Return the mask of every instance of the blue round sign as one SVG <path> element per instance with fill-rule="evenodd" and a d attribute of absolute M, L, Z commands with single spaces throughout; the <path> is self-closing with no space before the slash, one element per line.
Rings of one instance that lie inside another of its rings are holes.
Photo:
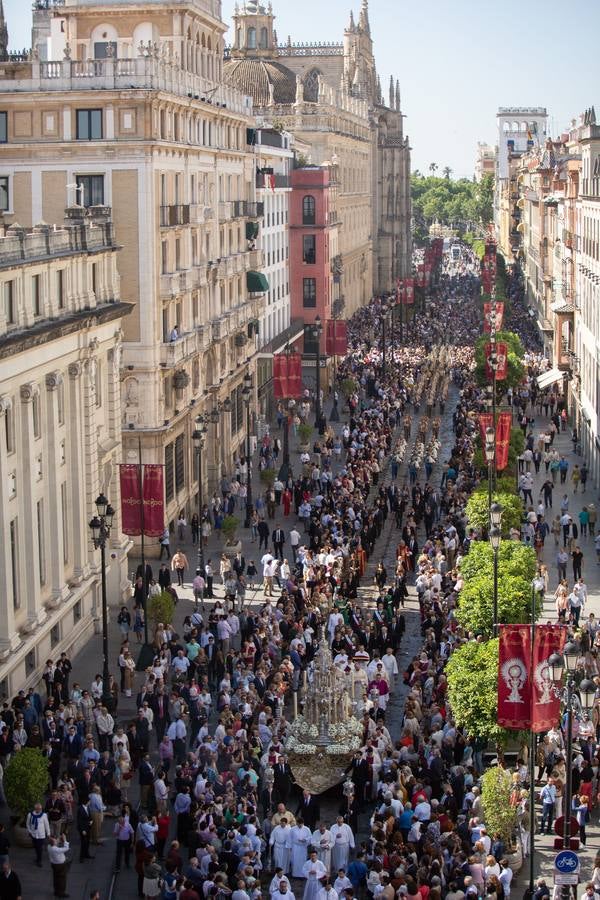
<path fill-rule="evenodd" d="M 574 851 L 566 849 L 559 852 L 555 857 L 554 866 L 555 870 L 561 873 L 573 873 L 577 871 L 579 867 L 579 857 Z"/>

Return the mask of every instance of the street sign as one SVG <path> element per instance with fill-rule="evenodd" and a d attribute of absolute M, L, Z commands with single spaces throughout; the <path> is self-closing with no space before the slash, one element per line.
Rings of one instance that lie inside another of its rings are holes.
<path fill-rule="evenodd" d="M 569 849 L 566 849 L 561 851 L 555 856 L 554 865 L 555 872 L 562 874 L 571 874 L 579 872 L 579 859 L 578 854 Z"/>
<path fill-rule="evenodd" d="M 578 885 L 579 877 L 578 873 L 568 873 L 570 874 L 556 873 L 555 871 L 554 878 L 554 885 Z"/>
<path fill-rule="evenodd" d="M 555 820 L 554 827 L 554 831 L 559 837 L 563 837 L 564 831 L 564 815 Z M 570 822 L 570 836 L 575 837 L 579 832 L 579 826 L 576 818 L 571 815 Z"/>

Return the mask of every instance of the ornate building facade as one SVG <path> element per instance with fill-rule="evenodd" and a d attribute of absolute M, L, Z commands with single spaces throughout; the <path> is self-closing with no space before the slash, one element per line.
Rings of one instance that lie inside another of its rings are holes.
<path fill-rule="evenodd" d="M 250 0 L 234 13 L 234 40 L 225 57 L 224 76 L 232 85 L 252 96 L 256 112 L 271 123 L 295 134 L 311 148 L 308 163 L 333 167 L 338 179 L 337 210 L 340 219 L 339 246 L 340 300 L 347 316 L 370 299 L 373 292 L 392 291 L 396 278 L 409 275 L 411 264 L 410 212 L 410 147 L 403 130 L 399 85 L 392 81 L 386 104 L 375 66 L 367 0 L 363 0 L 357 23 L 352 13 L 341 44 L 303 45 L 278 42 L 272 8 Z"/>
<path fill-rule="evenodd" d="M 185 0 L 176 4 L 123 0 L 67 0 L 38 9 L 35 51 L 29 59 L 0 66 L 0 106 L 7 124 L 7 141 L 0 145 L 0 189 L 5 185 L 4 209 L 7 220 L 27 225 L 60 220 L 64 205 L 111 206 L 116 239 L 125 249 L 120 261 L 123 294 L 137 304 L 124 325 L 125 334 L 122 373 L 124 462 L 137 461 L 140 434 L 144 462 L 165 464 L 166 520 L 173 523 L 182 507 L 190 514 L 197 501 L 198 487 L 191 436 L 198 413 L 213 413 L 205 460 L 203 494 L 206 500 L 246 438 L 241 396 L 244 376 L 254 367 L 257 327 L 267 286 L 261 275 L 263 252 L 247 235 L 247 226 L 262 220 L 262 206 L 255 201 L 255 155 L 247 136 L 254 123 L 251 99 L 222 81 L 224 25 L 218 0 Z"/>
<path fill-rule="evenodd" d="M 116 604 L 130 588 L 127 566 L 128 541 L 120 532 L 118 464 L 121 460 L 120 364 L 124 323 L 133 305 L 121 302 L 116 260 L 118 245 L 105 209 L 84 218 L 81 207 L 69 209 L 64 227 L 39 225 L 30 230 L 12 224 L 0 237 L 0 508 L 2 541 L 0 545 L 0 696 L 9 697 L 29 683 L 37 683 L 46 660 L 65 650 L 76 652 L 87 641 L 101 617 L 100 554 L 91 544 L 88 523 L 95 513 L 95 500 L 102 490 L 116 509 L 107 556 L 107 578 L 111 597 Z"/>

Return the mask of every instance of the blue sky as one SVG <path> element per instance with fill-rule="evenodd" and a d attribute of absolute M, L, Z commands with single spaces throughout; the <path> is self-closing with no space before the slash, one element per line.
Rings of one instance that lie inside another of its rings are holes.
<path fill-rule="evenodd" d="M 369 0 L 370 19 L 378 67 L 386 90 L 390 74 L 400 79 L 405 126 L 413 148 L 413 168 L 426 169 L 431 161 L 450 166 L 456 176 L 472 176 L 477 140 L 495 143 L 495 114 L 498 106 L 547 106 L 551 133 L 557 134 L 586 107 L 596 104 L 600 116 L 600 55 L 597 50 L 597 37 L 600 30 L 600 2 L 593 0 L 501 0 L 494 4 L 471 0 Z M 357 16 L 361 0 L 272 0 L 279 40 L 284 41 L 289 33 L 294 41 L 341 40 L 351 4 Z M 31 7 L 29 0 L 3 0 L 13 50 L 30 45 Z M 235 0 L 223 0 L 223 16 L 229 22 Z"/>

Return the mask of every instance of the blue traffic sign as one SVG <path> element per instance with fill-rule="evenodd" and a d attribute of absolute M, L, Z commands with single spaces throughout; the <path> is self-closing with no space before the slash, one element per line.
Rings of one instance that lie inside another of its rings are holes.
<path fill-rule="evenodd" d="M 562 850 L 555 856 L 554 867 L 557 872 L 564 873 L 573 873 L 578 871 L 579 867 L 579 857 L 573 850 Z"/>

